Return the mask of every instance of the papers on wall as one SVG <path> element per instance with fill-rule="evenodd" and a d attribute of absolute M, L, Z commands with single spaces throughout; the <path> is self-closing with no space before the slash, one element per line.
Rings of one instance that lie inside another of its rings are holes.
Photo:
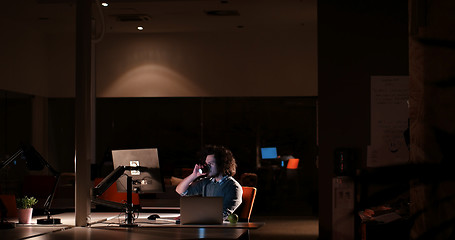
<path fill-rule="evenodd" d="M 370 145 L 367 150 L 367 167 L 378 167 L 395 165 L 407 163 L 409 158 L 409 152 L 405 140 L 404 133 L 408 127 L 408 123 L 409 113 L 408 109 L 409 87 L 409 76 L 371 76 L 371 93 L 370 126 Z"/>

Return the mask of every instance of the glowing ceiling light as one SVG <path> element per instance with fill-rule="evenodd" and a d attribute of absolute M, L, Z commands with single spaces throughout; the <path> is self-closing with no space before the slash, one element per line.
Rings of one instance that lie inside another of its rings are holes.
<path fill-rule="evenodd" d="M 100 4 L 104 7 L 108 7 L 110 5 L 106 2 L 104 2 Z"/>
<path fill-rule="evenodd" d="M 142 26 L 138 26 L 137 28 L 140 32 L 141 31 L 144 29 Z"/>

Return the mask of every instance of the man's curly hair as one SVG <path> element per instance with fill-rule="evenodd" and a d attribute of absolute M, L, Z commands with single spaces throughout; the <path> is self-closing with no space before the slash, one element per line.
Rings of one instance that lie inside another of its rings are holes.
<path fill-rule="evenodd" d="M 201 163 L 205 163 L 206 157 L 213 154 L 215 158 L 215 162 L 219 173 L 222 173 L 222 175 L 227 176 L 234 176 L 236 172 L 236 169 L 237 165 L 234 157 L 231 151 L 225 147 L 223 146 L 212 145 L 208 145 L 201 151 L 200 156 Z"/>

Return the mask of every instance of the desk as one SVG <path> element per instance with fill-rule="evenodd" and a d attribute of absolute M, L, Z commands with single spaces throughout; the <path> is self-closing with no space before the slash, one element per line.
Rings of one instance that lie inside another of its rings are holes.
<path fill-rule="evenodd" d="M 1 239 L 6 239 L 10 240 L 17 239 L 27 239 L 34 236 L 39 236 L 54 232 L 55 231 L 59 231 L 73 227 L 71 226 L 67 226 L 63 225 L 57 226 L 44 226 L 33 224 L 18 224 L 17 223 L 16 228 L 10 229 L 1 229 L 0 232 Z"/>
<path fill-rule="evenodd" d="M 152 213 L 141 213 L 135 221 L 135 223 L 139 225 L 140 228 L 218 228 L 245 229 L 256 229 L 262 227 L 265 223 L 255 222 L 240 222 L 233 224 L 226 222 L 220 225 L 186 225 L 176 224 L 174 218 L 180 215 L 177 213 L 159 213 L 160 217 L 155 220 L 148 220 L 147 217 Z M 104 213 L 92 213 L 92 222 L 91 227 L 112 227 L 116 226 L 124 220 L 124 214 L 120 215 L 118 214 L 109 216 Z"/>
<path fill-rule="evenodd" d="M 53 225 L 49 226 L 33 224 L 17 224 L 16 229 L 10 229 L 0 230 L 0 235 L 5 239 L 21 239 L 25 238 L 35 240 L 65 240 L 88 239 L 93 240 L 124 239 L 133 239 L 137 240 L 148 239 L 205 239 L 249 239 L 249 230 L 260 228 L 265 223 L 241 223 L 233 224 L 227 223 L 220 225 L 185 225 L 175 224 L 169 220 L 179 215 L 177 214 L 160 213 L 161 218 L 156 221 L 146 219 L 150 213 L 141 213 L 135 222 L 140 226 L 128 228 L 122 227 L 118 227 L 118 223 L 123 221 L 124 216 L 117 213 L 100 213 L 96 212 L 91 214 L 90 222 L 90 226 L 86 227 L 74 227 L 74 213 L 65 213 L 54 215 L 55 218 L 61 218 L 62 225 Z M 33 218 L 32 222 L 36 222 L 36 218 L 42 218 L 42 216 Z"/>
<path fill-rule="evenodd" d="M 214 239 L 247 239 L 247 229 L 215 229 L 193 228 L 173 228 L 175 229 L 167 228 L 101 228 L 79 227 L 73 227 L 73 228 L 62 231 L 53 232 L 43 235 L 33 237 L 27 239 L 38 240 L 78 240 L 85 239 L 96 240 L 119 239 L 149 240 L 151 239 L 158 240 L 181 239 L 199 239 L 203 238 Z M 19 239 L 17 238 L 8 238 L 11 239 Z"/>

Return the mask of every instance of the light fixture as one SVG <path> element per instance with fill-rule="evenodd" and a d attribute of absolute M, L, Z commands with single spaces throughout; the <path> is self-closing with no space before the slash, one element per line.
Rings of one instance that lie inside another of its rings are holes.
<path fill-rule="evenodd" d="M 106 2 L 102 2 L 101 4 L 103 7 L 107 7 L 110 5 Z"/>
<path fill-rule="evenodd" d="M 136 28 L 140 31 L 144 30 L 143 26 L 139 26 Z"/>

